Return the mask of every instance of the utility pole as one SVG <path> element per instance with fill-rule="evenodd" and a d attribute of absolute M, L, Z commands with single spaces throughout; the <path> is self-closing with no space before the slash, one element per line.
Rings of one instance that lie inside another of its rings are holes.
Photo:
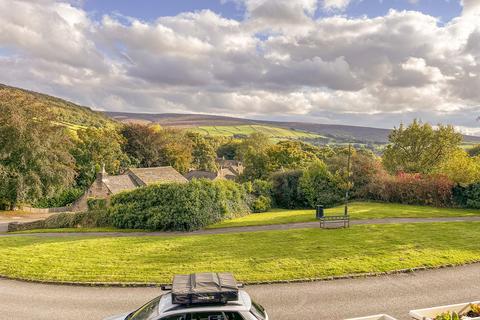
<path fill-rule="evenodd" d="M 345 200 L 344 215 L 347 216 L 348 214 L 348 202 L 349 198 L 350 182 L 350 170 L 351 164 L 350 166 L 351 160 L 351 143 L 349 143 L 348 153 L 347 162 L 347 170 L 346 185 Z"/>

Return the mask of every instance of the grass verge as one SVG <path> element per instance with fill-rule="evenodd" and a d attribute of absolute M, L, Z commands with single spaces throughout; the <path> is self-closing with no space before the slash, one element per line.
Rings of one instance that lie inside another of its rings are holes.
<path fill-rule="evenodd" d="M 416 267 L 433 267 L 450 264 L 462 264 L 480 260 L 480 222 L 456 222 L 449 223 L 378 225 L 355 226 L 349 229 L 326 230 L 311 229 L 178 237 L 113 237 L 109 238 L 49 237 L 16 237 L 0 238 L 0 275 L 13 278 L 44 281 L 102 282 L 145 282 L 168 283 L 174 274 L 207 271 L 232 271 L 240 281 L 248 282 L 308 279 L 374 272 L 383 272 Z"/>
<path fill-rule="evenodd" d="M 420 218 L 453 217 L 480 216 L 480 210 L 470 209 L 448 208 L 438 208 L 425 206 L 407 205 L 386 203 L 364 202 L 354 202 L 349 205 L 349 213 L 352 219 L 371 219 L 394 218 Z M 266 213 L 253 214 L 240 218 L 228 220 L 209 226 L 209 229 L 263 225 L 282 224 L 308 222 L 316 221 L 314 210 L 289 210 L 276 209 Z M 325 215 L 343 215 L 344 206 L 339 206 L 325 210 Z"/>

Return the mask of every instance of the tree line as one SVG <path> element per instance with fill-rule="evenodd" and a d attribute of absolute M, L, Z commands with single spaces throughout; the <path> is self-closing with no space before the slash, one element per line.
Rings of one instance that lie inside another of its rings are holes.
<path fill-rule="evenodd" d="M 239 182 L 265 181 L 276 186 L 277 197 L 271 198 L 290 207 L 301 194 L 303 206 L 321 202 L 326 204 L 338 202 L 347 188 L 354 196 L 375 198 L 382 191 L 374 190 L 407 176 L 417 180 L 426 177 L 440 177 L 455 185 L 466 186 L 480 181 L 479 146 L 465 152 L 461 147 L 462 137 L 451 125 L 434 127 L 416 120 L 408 126 L 401 125 L 391 132 L 388 144 L 381 157 L 366 149 L 353 149 L 349 151 L 348 146 L 315 146 L 299 141 L 273 141 L 261 133 L 255 133 L 244 138 L 202 136 L 197 133 L 154 125 L 130 124 L 111 126 L 82 128 L 72 131 L 57 122 L 55 116 L 41 107 L 26 101 L 18 101 L 30 105 L 17 108 L 0 102 L 0 207 L 11 208 L 18 204 L 33 204 L 39 206 L 61 206 L 74 201 L 89 187 L 104 163 L 109 174 L 118 174 L 130 167 L 172 166 L 183 174 L 193 169 L 213 172 L 218 170 L 216 158 L 240 160 L 245 168 Z M 350 155 L 352 162 L 352 175 L 348 176 L 345 163 Z"/>

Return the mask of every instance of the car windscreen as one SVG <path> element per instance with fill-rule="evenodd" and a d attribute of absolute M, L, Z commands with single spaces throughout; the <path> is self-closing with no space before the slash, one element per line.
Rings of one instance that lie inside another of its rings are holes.
<path fill-rule="evenodd" d="M 252 301 L 252 306 L 250 311 L 257 319 L 261 320 L 265 320 L 266 318 L 266 313 L 264 308 L 260 305 Z"/>
<path fill-rule="evenodd" d="M 152 318 L 153 317 L 158 315 L 158 308 L 161 297 L 161 296 L 154 299 L 143 306 L 129 315 L 127 316 L 126 320 L 147 320 Z"/>

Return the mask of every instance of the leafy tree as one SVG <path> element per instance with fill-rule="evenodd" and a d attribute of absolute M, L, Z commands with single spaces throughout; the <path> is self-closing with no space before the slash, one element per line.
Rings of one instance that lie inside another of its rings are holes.
<path fill-rule="evenodd" d="M 213 172 L 217 171 L 216 160 L 216 154 L 215 149 L 212 143 L 201 135 L 197 133 L 190 132 L 186 135 L 192 142 L 192 155 L 193 159 L 192 162 L 196 169 L 201 170 Z"/>
<path fill-rule="evenodd" d="M 341 202 L 343 194 L 341 186 L 341 178 L 336 174 L 332 174 L 328 169 L 325 163 L 320 160 L 317 160 L 311 164 L 300 179 L 299 186 L 308 202 L 311 207 L 315 207 L 317 205 L 332 206 L 340 202 Z"/>
<path fill-rule="evenodd" d="M 192 166 L 192 141 L 182 131 L 174 129 L 164 129 L 159 132 L 160 146 L 159 152 L 160 154 L 159 164 L 163 166 L 171 166 L 182 173 L 187 173 Z"/>
<path fill-rule="evenodd" d="M 81 187 L 86 188 L 93 182 L 96 174 L 104 164 L 107 172 L 111 174 L 118 174 L 125 170 L 129 166 L 130 162 L 128 157 L 123 151 L 123 146 L 125 143 L 125 139 L 116 129 L 102 128 L 92 128 L 82 129 L 77 131 L 78 140 L 76 141 L 76 145 L 72 152 L 76 160 L 77 168 L 79 174 L 77 180 L 77 184 Z"/>
<path fill-rule="evenodd" d="M 299 186 L 302 175 L 303 177 L 304 170 L 290 170 L 283 172 L 277 172 L 273 174 L 271 178 L 272 182 L 272 192 L 274 201 L 276 205 L 282 208 L 292 209 L 297 208 L 304 208 L 308 207 L 308 204 L 304 194 Z"/>
<path fill-rule="evenodd" d="M 435 168 L 435 172 L 446 176 L 455 182 L 463 185 L 467 185 L 473 183 L 480 182 L 480 156 L 474 157 L 469 157 L 467 153 L 463 150 L 459 149 L 453 153 Z"/>
<path fill-rule="evenodd" d="M 241 177 L 245 180 L 252 181 L 256 179 L 267 179 L 272 171 L 271 165 L 270 158 L 265 150 L 256 151 L 253 147 L 249 147 L 248 151 L 244 154 L 243 159 L 244 171 Z"/>
<path fill-rule="evenodd" d="M 217 149 L 217 157 L 229 160 L 239 159 L 240 157 L 241 156 L 237 156 L 239 148 L 241 144 L 241 140 L 235 139 L 231 139 L 227 141 L 224 141 L 226 142 L 220 144 Z"/>
<path fill-rule="evenodd" d="M 122 128 L 121 133 L 126 141 L 123 147 L 124 152 L 128 155 L 132 163 L 133 164 L 140 167 L 153 167 L 159 165 L 160 155 L 160 134 L 161 128 L 157 127 L 149 126 L 138 124 L 127 124 Z"/>
<path fill-rule="evenodd" d="M 0 205 L 10 208 L 19 203 L 32 203 L 44 197 L 49 197 L 68 188 L 75 179 L 74 160 L 69 152 L 71 142 L 65 128 L 55 125 L 48 110 L 39 107 L 35 104 L 35 100 L 28 96 L 17 97 L 17 106 L 1 100 L 0 105 Z"/>
<path fill-rule="evenodd" d="M 267 152 L 270 158 L 272 170 L 287 169 L 293 169 L 304 168 L 311 162 L 318 159 L 315 154 L 314 150 L 305 148 L 305 144 L 297 141 L 281 141 L 276 144 L 270 147 Z"/>
<path fill-rule="evenodd" d="M 241 161 L 244 161 L 248 152 L 251 156 L 252 150 L 259 152 L 264 152 L 271 144 L 268 136 L 260 132 L 255 132 L 250 135 L 242 140 L 238 147 L 236 151 L 236 158 Z"/>
<path fill-rule="evenodd" d="M 429 173 L 455 151 L 457 150 L 462 140 L 462 135 L 456 132 L 452 126 L 447 126 L 439 125 L 437 129 L 432 128 L 429 124 L 423 124 L 415 120 L 406 128 L 402 125 L 391 132 L 389 136 L 389 143 L 383 155 L 383 163 L 386 169 L 392 173 L 402 172 L 423 173 Z"/>
<path fill-rule="evenodd" d="M 349 186 L 353 196 L 362 196 L 366 192 L 365 188 L 371 183 L 373 182 L 377 174 L 382 170 L 380 161 L 374 153 L 367 149 L 361 149 L 357 150 L 353 148 L 351 149 L 350 170 L 350 175 L 348 183 L 347 180 L 348 147 L 343 147 L 341 148 L 337 148 L 334 155 L 326 159 L 327 166 L 330 172 L 337 173 L 342 179 L 343 188 Z"/>

